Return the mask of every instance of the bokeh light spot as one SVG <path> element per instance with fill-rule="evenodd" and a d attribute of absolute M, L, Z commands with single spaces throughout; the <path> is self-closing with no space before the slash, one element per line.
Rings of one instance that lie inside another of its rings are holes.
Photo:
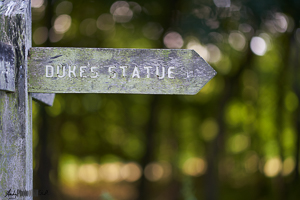
<path fill-rule="evenodd" d="M 120 174 L 123 180 L 130 182 L 134 182 L 141 178 L 142 172 L 141 168 L 137 163 L 131 162 L 122 166 L 122 168 L 120 170 Z"/>
<path fill-rule="evenodd" d="M 54 24 L 54 29 L 56 32 L 61 34 L 67 32 L 71 26 L 72 19 L 71 18 L 69 15 L 63 14 L 65 15 L 61 15 L 56 18 Z"/>
<path fill-rule="evenodd" d="M 131 9 L 130 8 L 129 4 L 125 1 L 118 1 L 111 5 L 110 11 L 113 16 L 113 18 L 116 22 L 123 23 L 129 22 L 132 18 L 133 17 L 133 13 Z"/>
<path fill-rule="evenodd" d="M 205 141 L 210 141 L 214 139 L 218 133 L 219 129 L 219 127 L 217 123 L 213 118 L 208 118 L 210 119 L 206 119 L 202 124 L 201 129 L 202 136 Z"/>
<path fill-rule="evenodd" d="M 55 28 L 51 28 L 49 32 L 49 38 L 52 43 L 58 42 L 59 41 L 63 38 L 64 34 L 57 33 L 54 29 Z"/>
<path fill-rule="evenodd" d="M 119 163 L 108 163 L 101 165 L 99 168 L 99 179 L 108 182 L 117 182 L 121 180 L 120 172 L 121 166 L 121 164 Z"/>
<path fill-rule="evenodd" d="M 158 40 L 161 35 L 163 31 L 163 30 L 162 26 L 158 23 L 152 22 L 150 22 L 146 24 L 143 28 L 143 35 L 149 39 L 154 40 Z"/>
<path fill-rule="evenodd" d="M 245 33 L 251 33 L 249 32 L 253 31 L 253 29 L 251 25 L 244 23 L 243 23 L 239 25 L 239 30 Z"/>
<path fill-rule="evenodd" d="M 129 9 L 129 4 L 125 1 L 117 1 L 111 5 L 110 9 L 110 13 L 113 14 L 116 10 L 117 8 L 122 7 L 128 7 Z"/>
<path fill-rule="evenodd" d="M 266 53 L 267 49 L 267 44 L 266 42 L 263 38 L 259 37 L 253 37 L 251 40 L 250 45 L 252 52 L 257 55 L 262 56 Z"/>
<path fill-rule="evenodd" d="M 212 44 L 208 44 L 207 46 L 207 50 L 208 50 L 210 56 L 209 57 L 208 62 L 213 63 L 217 63 L 222 58 L 222 54 L 220 50 L 216 45 Z"/>
<path fill-rule="evenodd" d="M 73 4 L 71 2 L 67 1 L 63 1 L 57 5 L 56 8 L 56 15 L 69 14 L 71 13 L 73 8 Z"/>
<path fill-rule="evenodd" d="M 236 153 L 242 152 L 243 151 L 249 147 L 250 143 L 250 138 L 245 135 L 241 134 L 237 134 L 237 135 L 232 136 L 229 141 L 229 147 L 231 151 L 231 152 Z"/>
<path fill-rule="evenodd" d="M 84 35 L 90 36 L 94 34 L 97 30 L 96 24 L 96 20 L 91 18 L 89 18 L 84 20 L 83 20 L 80 25 L 80 32 Z"/>
<path fill-rule="evenodd" d="M 277 157 L 273 158 L 272 158 L 268 160 L 267 161 L 265 164 L 263 169 L 266 176 L 269 177 L 274 177 L 279 174 L 279 171 L 280 173 L 282 167 L 282 163 L 280 159 Z"/>
<path fill-rule="evenodd" d="M 97 26 L 100 30 L 107 31 L 113 29 L 115 25 L 115 22 L 112 15 L 110 14 L 105 13 L 105 14 L 100 15 L 97 20 Z"/>
<path fill-rule="evenodd" d="M 130 7 L 131 7 L 133 12 L 136 13 L 140 13 L 142 10 L 142 8 L 138 3 L 134 2 L 129 2 Z"/>
<path fill-rule="evenodd" d="M 96 164 L 84 164 L 80 166 L 78 170 L 78 176 L 79 180 L 80 180 L 87 183 L 95 183 L 97 181 L 98 175 L 98 165 Z"/>
<path fill-rule="evenodd" d="M 285 176 L 286 176 L 290 175 L 293 171 L 295 167 L 295 162 L 293 158 L 291 157 L 289 157 L 285 159 L 283 163 L 282 175 Z"/>
<path fill-rule="evenodd" d="M 206 47 L 201 45 L 199 42 L 193 39 L 192 40 L 188 42 L 187 47 L 187 49 L 192 49 L 196 51 L 204 60 L 208 61 L 210 57 L 210 55 Z"/>
<path fill-rule="evenodd" d="M 187 160 L 185 162 L 183 166 L 183 172 L 188 175 L 193 176 L 199 176 L 204 174 L 206 170 L 206 163 L 203 159 L 194 157 L 195 158 L 190 158 Z"/>
<path fill-rule="evenodd" d="M 259 158 L 256 153 L 250 153 L 247 157 L 245 163 L 245 169 L 247 173 L 254 173 L 258 170 Z"/>
<path fill-rule="evenodd" d="M 182 37 L 179 33 L 175 32 L 171 32 L 167 33 L 164 37 L 164 43 L 167 48 L 172 49 L 180 49 L 182 47 L 184 43 Z"/>
<path fill-rule="evenodd" d="M 274 19 L 274 26 L 276 31 L 282 33 L 286 32 L 288 28 L 288 18 L 285 14 L 278 12 L 276 14 L 275 12 Z"/>
<path fill-rule="evenodd" d="M 241 51 L 245 49 L 246 44 L 246 40 L 245 36 L 241 33 L 236 31 L 234 31 L 229 34 L 228 41 L 229 43 L 232 47 L 233 48 L 238 51 Z"/>
<path fill-rule="evenodd" d="M 46 42 L 48 38 L 48 31 L 47 27 L 40 27 L 36 29 L 33 34 L 33 39 L 34 43 L 38 45 L 42 44 Z"/>
<path fill-rule="evenodd" d="M 44 0 L 31 0 L 31 7 L 34 8 L 39 8 L 44 4 Z"/>
<path fill-rule="evenodd" d="M 78 170 L 79 166 L 78 165 L 78 161 L 76 157 L 71 155 L 69 155 L 63 154 L 65 155 L 61 155 L 59 165 L 59 175 L 60 181 L 64 184 L 69 185 L 73 185 L 77 183 L 78 179 Z"/>
<path fill-rule="evenodd" d="M 163 177 L 164 173 L 163 167 L 158 163 L 154 162 L 149 164 L 145 167 L 145 168 L 144 172 L 145 176 L 149 181 L 153 181 L 154 182 L 159 180 Z"/>

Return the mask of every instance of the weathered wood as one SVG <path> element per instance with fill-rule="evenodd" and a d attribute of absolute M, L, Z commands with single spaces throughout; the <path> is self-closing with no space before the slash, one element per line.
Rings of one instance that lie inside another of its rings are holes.
<path fill-rule="evenodd" d="M 49 106 L 52 106 L 55 98 L 55 94 L 43 93 L 31 93 L 33 99 L 38 101 Z"/>
<path fill-rule="evenodd" d="M 12 45 L 15 57 L 15 92 L 9 92 L 0 91 L 0 199 L 5 199 L 4 196 L 9 189 L 16 190 L 31 191 L 33 186 L 32 163 L 32 141 L 31 118 L 31 97 L 28 93 L 27 82 L 27 65 L 26 67 L 28 50 L 31 46 L 31 11 L 30 0 L 0 0 L 0 43 L 5 44 Z M 25 199 L 24 197 L 17 197 L 17 199 Z M 31 197 L 27 197 L 26 199 L 33 199 Z"/>
<path fill-rule="evenodd" d="M 0 90 L 9 91 L 14 91 L 15 89 L 15 66 L 14 59 L 15 55 L 14 54 L 14 50 L 12 46 L 4 43 L 0 42 Z"/>
<path fill-rule="evenodd" d="M 142 94 L 196 94 L 216 73 L 194 50 L 170 50 L 166 49 L 162 50 L 154 49 L 100 49 L 78 48 L 31 48 L 29 53 L 28 64 L 28 84 L 30 92 L 55 93 L 119 93 Z"/>

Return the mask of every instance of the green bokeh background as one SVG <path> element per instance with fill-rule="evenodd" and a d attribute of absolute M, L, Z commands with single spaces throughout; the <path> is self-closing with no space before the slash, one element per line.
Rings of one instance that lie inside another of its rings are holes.
<path fill-rule="evenodd" d="M 45 107 L 38 103 L 33 103 L 34 165 L 34 188 L 50 190 L 50 194 L 36 199 L 114 199 L 118 200 L 141 199 L 184 199 L 188 200 L 201 199 L 214 200 L 241 199 L 248 200 L 299 199 L 299 139 L 300 127 L 299 108 L 300 87 L 299 83 L 300 13 L 300 1 L 296 0 L 159 0 L 126 2 L 122 1 L 71 0 L 67 1 L 55 0 L 32 0 L 33 34 L 33 46 L 64 47 L 125 48 L 195 48 L 218 73 L 196 96 L 96 94 L 56 94 L 53 107 Z M 141 176 L 132 182 L 121 179 L 110 181 L 101 179 L 101 171 L 106 165 L 106 172 L 115 176 L 126 163 L 133 163 L 141 169 Z"/>

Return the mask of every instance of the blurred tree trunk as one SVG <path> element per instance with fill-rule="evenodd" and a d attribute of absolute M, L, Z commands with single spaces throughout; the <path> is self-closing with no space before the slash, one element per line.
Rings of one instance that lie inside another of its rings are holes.
<path fill-rule="evenodd" d="M 157 124 L 157 120 L 159 112 L 158 110 L 159 104 L 158 102 L 162 99 L 162 96 L 154 95 L 152 101 L 151 99 L 150 108 L 150 114 L 149 118 L 148 123 L 146 126 L 145 135 L 146 135 L 145 148 L 146 150 L 143 158 L 141 162 L 141 166 L 143 170 L 145 169 L 146 165 L 154 160 L 154 154 L 155 140 L 154 142 L 155 134 L 155 129 Z M 178 0 L 169 0 L 169 2 L 165 4 L 168 6 L 168 9 L 165 9 L 165 21 L 162 22 L 162 27 L 163 25 L 164 30 L 168 30 L 170 28 L 175 28 L 177 27 L 179 22 L 178 9 Z M 144 173 L 141 178 L 139 188 L 138 187 L 139 193 L 138 200 L 144 200 L 149 199 L 150 194 L 148 181 L 146 179 Z M 174 187 L 176 187 L 179 185 L 175 182 Z"/>
<path fill-rule="evenodd" d="M 224 150 L 224 146 L 226 126 L 225 125 L 224 118 L 226 106 L 231 98 L 237 94 L 239 90 L 239 79 L 242 73 L 245 69 L 250 67 L 253 56 L 253 54 L 250 48 L 250 44 L 248 44 L 248 49 L 245 58 L 241 62 L 238 70 L 235 74 L 231 76 L 227 76 L 225 79 L 225 86 L 223 94 L 220 100 L 218 109 L 216 110 L 217 114 L 217 120 L 219 127 L 219 131 L 217 136 L 211 143 L 208 148 L 207 157 L 207 170 L 205 176 L 205 200 L 216 200 L 220 198 L 218 197 L 219 191 L 218 165 L 221 152 L 225 151 Z"/>
<path fill-rule="evenodd" d="M 39 105 L 39 112 L 40 122 L 38 130 L 38 144 L 36 150 L 38 151 L 37 156 L 37 160 L 36 158 L 38 168 L 36 174 L 37 176 L 35 180 L 38 182 L 36 189 L 48 190 L 48 195 L 41 197 L 46 200 L 54 199 L 55 193 L 54 188 L 56 187 L 51 184 L 50 178 L 50 172 L 53 167 L 57 170 L 57 166 L 52 166 L 51 160 L 52 156 L 52 152 L 50 147 L 51 145 L 50 134 L 50 130 L 49 123 L 51 120 L 47 114 L 46 110 L 45 105 Z M 51 27 L 51 22 L 53 15 L 53 4 L 55 0 L 47 0 L 47 6 L 45 15 L 46 17 L 46 24 L 49 31 Z M 48 36 L 46 43 L 47 48 L 48 47 L 52 46 Z M 56 146 L 51 147 L 54 149 Z"/>
<path fill-rule="evenodd" d="M 37 173 L 38 184 L 36 189 L 47 190 L 48 190 L 48 195 L 43 196 L 43 199 L 48 200 L 53 199 L 53 188 L 49 177 L 51 168 L 52 168 L 50 159 L 51 155 L 49 151 L 49 144 L 48 140 L 49 130 L 48 122 L 49 120 L 44 105 L 41 105 L 40 108 L 39 112 L 40 120 L 40 125 L 38 129 L 38 135 L 39 141 L 36 149 L 38 150 L 38 166 Z"/>
<path fill-rule="evenodd" d="M 299 172 L 300 152 L 300 105 L 298 105 L 298 107 L 295 113 L 296 136 L 295 147 L 295 163 L 294 174 L 294 178 L 293 183 L 294 181 L 294 186 L 297 186 L 299 183 Z M 299 41 L 295 41 L 294 39 L 293 44 L 295 44 L 296 49 L 295 58 L 295 59 L 293 63 L 293 70 L 292 68 L 293 76 L 293 88 L 298 98 L 298 102 L 300 99 L 300 90 L 299 77 L 300 72 L 299 67 L 300 61 L 299 54 L 300 56 L 299 45 Z"/>
<path fill-rule="evenodd" d="M 154 159 L 154 149 L 155 143 L 154 139 L 155 135 L 155 131 L 157 123 L 158 109 L 158 103 L 160 98 L 161 100 L 161 96 L 155 95 L 154 95 L 150 103 L 150 113 L 148 122 L 146 126 L 145 135 L 145 153 L 141 161 L 141 166 L 143 170 L 144 170 L 148 163 L 152 162 Z M 140 182 L 139 189 L 139 195 L 138 199 L 140 200 L 144 200 L 149 199 L 150 192 L 149 191 L 148 186 L 148 182 L 143 172 Z"/>
<path fill-rule="evenodd" d="M 286 95 L 286 89 L 288 82 L 288 74 L 290 62 L 291 48 L 293 41 L 293 36 L 292 34 L 288 34 L 284 37 L 282 46 L 284 47 L 283 50 L 283 57 L 281 65 L 279 71 L 277 79 L 277 96 L 278 94 L 277 110 L 276 115 L 277 113 L 276 120 L 277 128 L 276 135 L 277 143 L 279 147 L 279 156 L 283 163 L 284 159 L 284 150 L 282 142 L 282 134 L 284 130 L 284 112 L 285 108 L 284 99 Z M 276 189 L 278 199 L 282 200 L 286 199 L 287 196 L 286 185 L 282 175 L 282 173 L 279 173 L 276 179 L 277 189 L 277 191 Z"/>
<path fill-rule="evenodd" d="M 289 13 L 290 17 L 291 15 L 292 20 L 296 24 L 290 23 L 289 26 L 294 26 L 293 29 L 294 29 L 291 33 L 291 46 L 294 45 L 295 47 L 295 53 L 291 71 L 292 85 L 293 89 L 295 93 L 298 98 L 298 103 L 300 99 L 300 86 L 299 81 L 300 76 L 299 75 L 300 71 L 299 69 L 300 61 L 299 54 L 300 56 L 299 45 L 300 41 L 296 39 L 297 35 L 297 29 L 299 32 L 299 28 L 300 13 L 298 8 L 299 6 L 299 1 L 291 0 L 287 0 L 285 1 L 281 1 L 281 7 L 284 11 L 285 13 Z M 294 194 L 295 191 L 299 191 L 299 175 L 300 149 L 300 105 L 298 105 L 298 107 L 295 112 L 295 120 L 294 122 L 296 135 L 295 136 L 296 139 L 295 144 L 295 166 L 293 174 L 294 174 L 294 179 L 289 188 L 289 195 L 290 193 Z M 299 196 L 299 192 L 298 193 L 296 198 L 300 197 Z"/>
<path fill-rule="evenodd" d="M 166 197 L 168 198 L 160 198 L 163 199 L 175 200 L 183 198 L 182 197 L 182 192 L 183 186 L 182 182 L 178 180 L 178 174 L 181 174 L 181 169 L 177 166 L 179 162 L 179 158 L 178 154 L 179 150 L 179 145 L 180 139 L 178 136 L 178 132 L 180 124 L 179 122 L 180 118 L 178 118 L 178 113 L 180 113 L 182 102 L 178 100 L 178 98 L 174 96 L 168 96 L 164 98 L 168 100 L 164 105 L 169 105 L 169 110 L 168 110 L 170 118 L 168 130 L 168 141 L 171 145 L 171 146 L 173 153 L 171 156 L 170 163 L 172 167 L 172 173 L 170 183 L 167 188 L 166 191 Z"/>

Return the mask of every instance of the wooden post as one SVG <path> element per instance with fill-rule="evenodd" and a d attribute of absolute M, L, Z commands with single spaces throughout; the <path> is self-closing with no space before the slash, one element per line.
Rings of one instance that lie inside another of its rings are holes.
<path fill-rule="evenodd" d="M 0 199 L 4 198 L 7 192 L 11 189 L 11 193 L 17 192 L 17 190 L 26 191 L 32 191 L 33 187 L 32 132 L 32 100 L 31 96 L 28 92 L 27 81 L 27 57 L 28 51 L 31 46 L 31 4 L 30 0 L 0 0 L 0 39 L 1 45 L 11 49 L 14 54 L 14 63 L 7 60 L 3 62 L 3 59 L 9 57 L 5 51 L 1 51 L 2 63 L 7 67 L 1 69 L 14 69 L 14 76 L 15 80 L 9 79 L 5 81 L 16 84 L 12 92 L 0 91 Z M 22 197 L 17 197 L 17 199 L 32 199 L 32 196 Z M 12 199 L 14 196 L 10 196 Z"/>

